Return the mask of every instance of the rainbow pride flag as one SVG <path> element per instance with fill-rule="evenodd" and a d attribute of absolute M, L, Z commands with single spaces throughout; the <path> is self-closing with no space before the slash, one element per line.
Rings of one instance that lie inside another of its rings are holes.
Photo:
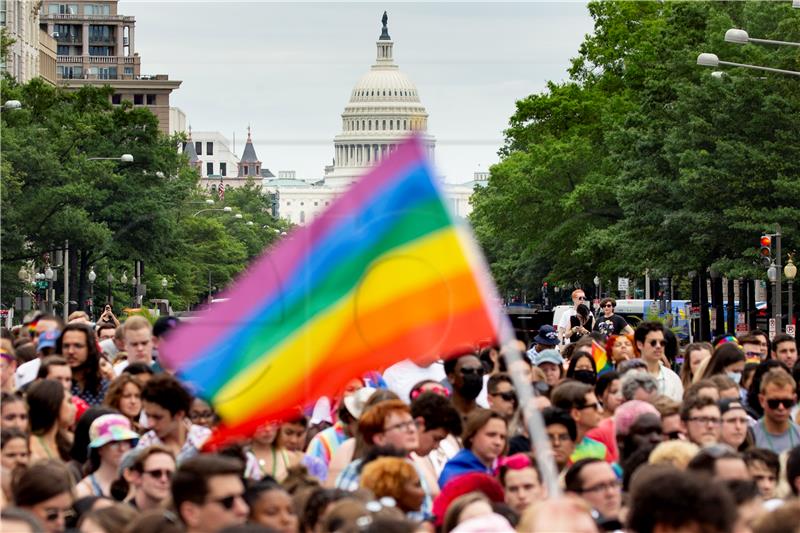
<path fill-rule="evenodd" d="M 423 361 L 471 351 L 498 341 L 501 317 L 490 276 L 466 226 L 457 224 L 449 213 L 419 141 L 412 137 L 347 191 L 308 227 L 299 227 L 261 258 L 223 295 L 228 299 L 205 310 L 195 319 L 178 327 L 166 340 L 160 351 L 166 364 L 197 389 L 199 395 L 210 401 L 224 422 L 219 434 L 227 438 L 249 436 L 260 424 L 292 415 L 321 396 L 339 394 L 348 380 L 407 358 Z"/>
<path fill-rule="evenodd" d="M 595 363 L 596 370 L 598 376 L 609 371 L 614 370 L 613 366 L 607 355 L 606 349 L 595 341 L 592 341 L 592 357 Z"/>

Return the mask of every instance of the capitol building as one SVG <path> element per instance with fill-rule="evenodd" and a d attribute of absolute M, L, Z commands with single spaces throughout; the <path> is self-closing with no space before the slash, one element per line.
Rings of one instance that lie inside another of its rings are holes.
<path fill-rule="evenodd" d="M 334 155 L 332 164 L 325 167 L 323 180 L 300 180 L 289 174 L 263 178 L 263 190 L 278 195 L 278 215 L 296 224 L 306 224 L 323 211 L 340 194 L 374 165 L 390 154 L 411 134 L 418 135 L 427 149 L 429 160 L 435 161 L 435 137 L 428 132 L 428 115 L 420 99 L 416 86 L 399 68 L 393 57 L 393 42 L 388 34 L 387 17 L 384 12 L 382 32 L 377 41 L 377 57 L 370 69 L 355 85 L 342 115 L 342 131 L 334 139 Z M 443 191 L 452 213 L 464 219 L 471 211 L 469 199 L 476 185 L 484 184 L 488 173 L 483 173 L 474 180 L 461 184 L 443 184 Z"/>

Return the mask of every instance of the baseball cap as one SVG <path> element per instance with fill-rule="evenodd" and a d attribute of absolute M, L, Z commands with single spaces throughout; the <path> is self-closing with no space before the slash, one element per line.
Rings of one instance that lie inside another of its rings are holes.
<path fill-rule="evenodd" d="M 539 330 L 537 334 L 533 339 L 536 344 L 551 346 L 555 346 L 559 344 L 558 336 L 556 330 L 553 326 L 549 325 L 542 325 Z"/>
<path fill-rule="evenodd" d="M 732 398 L 726 398 L 719 401 L 719 407 L 721 415 L 731 410 L 738 409 L 745 411 L 745 409 L 740 399 Z"/>
<path fill-rule="evenodd" d="M 553 349 L 548 349 L 538 353 L 537 353 L 534 359 L 534 365 L 539 366 L 544 363 L 551 363 L 557 365 L 563 365 L 564 361 L 563 357 L 557 350 Z"/>
<path fill-rule="evenodd" d="M 49 330 L 51 331 L 42 332 L 39 336 L 39 338 L 37 346 L 37 350 L 40 351 L 45 348 L 55 348 L 58 339 L 61 333 L 57 330 Z"/>
<path fill-rule="evenodd" d="M 363 412 L 366 402 L 377 389 L 370 387 L 363 387 L 352 394 L 344 398 L 345 405 L 349 413 L 355 418 L 359 418 Z"/>
<path fill-rule="evenodd" d="M 99 448 L 112 442 L 127 441 L 129 440 L 138 441 L 139 435 L 135 432 L 131 430 L 131 424 L 129 419 L 123 415 L 119 414 L 108 414 L 99 417 L 92 422 L 89 431 L 90 442 L 89 448 Z"/>

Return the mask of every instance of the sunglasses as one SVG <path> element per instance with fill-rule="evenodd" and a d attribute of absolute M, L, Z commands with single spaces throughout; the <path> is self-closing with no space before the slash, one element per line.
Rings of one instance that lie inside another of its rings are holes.
<path fill-rule="evenodd" d="M 58 509 L 52 508 L 50 509 L 45 509 L 45 520 L 48 522 L 52 522 L 56 520 L 61 516 L 63 516 L 65 520 L 74 517 L 75 513 L 72 509 Z"/>
<path fill-rule="evenodd" d="M 591 409 L 598 410 L 598 411 L 602 409 L 602 405 L 598 402 L 594 402 L 594 403 L 587 404 L 580 407 L 579 408 L 580 410 Z"/>
<path fill-rule="evenodd" d="M 586 297 L 584 296 L 580 296 L 582 297 L 577 297 L 577 300 L 581 301 L 585 301 L 586 299 Z"/>
<path fill-rule="evenodd" d="M 459 370 L 463 376 L 474 375 L 478 375 L 482 376 L 485 371 L 483 367 L 463 367 Z"/>
<path fill-rule="evenodd" d="M 795 405 L 796 401 L 790 398 L 778 398 L 774 399 L 767 399 L 766 402 L 770 409 L 778 409 L 780 405 L 783 405 L 786 409 L 790 409 Z"/>
<path fill-rule="evenodd" d="M 164 469 L 153 469 L 155 470 L 144 471 L 144 473 L 156 479 L 166 478 L 167 480 L 171 480 L 174 474 L 174 472 L 170 470 Z"/>
<path fill-rule="evenodd" d="M 611 304 L 610 303 L 603 305 L 603 308 L 611 308 L 615 307 Z"/>
<path fill-rule="evenodd" d="M 493 396 L 498 396 L 504 400 L 507 401 L 512 402 L 510 401 L 516 402 L 517 400 L 517 396 L 515 392 L 513 391 L 505 391 L 507 392 L 503 392 L 489 393 Z"/>
<path fill-rule="evenodd" d="M 229 496 L 223 498 L 209 501 L 220 504 L 225 510 L 231 510 L 234 504 L 237 499 L 243 499 L 243 494 L 237 494 Z"/>
<path fill-rule="evenodd" d="M 673 432 L 669 432 L 665 435 L 667 436 L 669 440 L 677 440 L 681 438 L 681 432 L 679 431 L 671 431 Z"/>
<path fill-rule="evenodd" d="M 648 344 L 652 347 L 661 346 L 661 347 L 665 347 L 666 345 L 666 341 L 664 340 L 650 340 Z"/>

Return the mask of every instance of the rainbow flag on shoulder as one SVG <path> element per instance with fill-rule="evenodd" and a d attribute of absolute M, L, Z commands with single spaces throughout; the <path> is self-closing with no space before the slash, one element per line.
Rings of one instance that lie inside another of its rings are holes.
<path fill-rule="evenodd" d="M 418 139 L 413 138 L 399 146 L 393 154 L 356 183 L 309 226 L 298 228 L 255 263 L 224 295 L 227 300 L 203 311 L 197 318 L 176 328 L 161 349 L 163 360 L 215 407 L 223 422 L 215 441 L 248 436 L 265 421 L 283 419 L 320 397 L 337 395 L 348 381 L 370 370 L 385 368 L 405 358 L 429 360 L 475 350 L 498 340 L 501 320 L 491 278 L 466 226 L 456 224 L 446 206 Z"/>

